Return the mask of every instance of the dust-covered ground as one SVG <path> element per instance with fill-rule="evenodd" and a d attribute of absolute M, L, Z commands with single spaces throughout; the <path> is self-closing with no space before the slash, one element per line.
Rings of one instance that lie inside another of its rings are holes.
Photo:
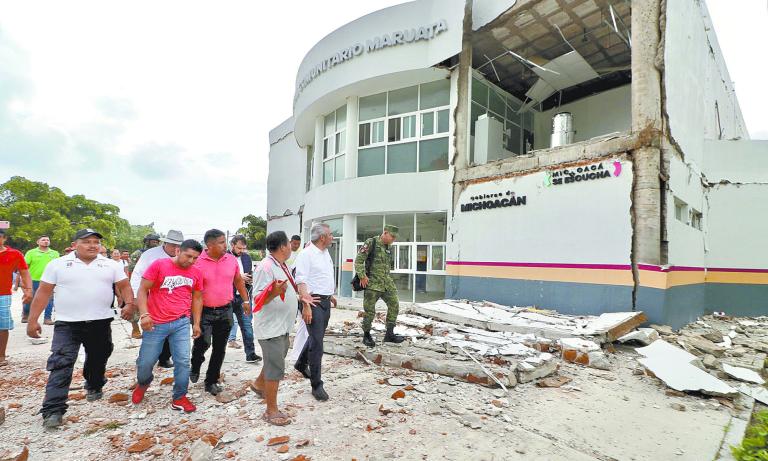
<path fill-rule="evenodd" d="M 26 339 L 25 324 L 20 323 L 21 303 L 17 294 L 13 306 L 16 325 L 9 342 L 9 365 L 0 369 L 0 401 L 5 410 L 5 420 L 0 427 L 0 456 L 14 456 L 27 447 L 30 460 L 185 459 L 284 460 L 288 459 L 337 460 L 403 459 L 408 460 L 686 460 L 697 461 L 714 459 L 733 414 L 730 402 L 665 392 L 666 388 L 658 379 L 636 373 L 638 366 L 631 347 L 610 355 L 612 370 L 603 371 L 563 362 L 557 374 L 573 379 L 568 385 L 557 388 L 541 388 L 532 383 L 516 385 L 509 393 L 428 373 L 368 365 L 360 361 L 328 355 L 324 357 L 324 381 L 331 400 L 319 403 L 311 396 L 309 383 L 293 370 L 281 384 L 279 396 L 280 407 L 294 416 L 291 426 L 272 427 L 261 419 L 265 405 L 246 385 L 260 371 L 260 365 L 245 363 L 243 350 L 228 349 L 222 377 L 226 393 L 222 402 L 204 392 L 202 382 L 190 385 L 189 396 L 199 410 L 187 415 L 169 409 L 171 384 L 160 384 L 164 378 L 172 378 L 172 370 L 159 369 L 143 403 L 134 407 L 128 399 L 133 382 L 139 341 L 128 339 L 129 324 L 117 319 L 113 324 L 115 351 L 109 361 L 104 399 L 90 404 L 84 398 L 81 362 L 77 364 L 65 426 L 55 431 L 44 430 L 39 412 L 47 376 L 45 365 L 51 343 L 33 345 Z M 357 311 L 337 308 L 330 322 L 357 321 Z M 395 400 L 391 396 L 400 389 L 406 397 Z M 53 327 L 43 326 L 45 336 L 52 337 Z M 270 439 L 288 437 L 272 445 Z"/>

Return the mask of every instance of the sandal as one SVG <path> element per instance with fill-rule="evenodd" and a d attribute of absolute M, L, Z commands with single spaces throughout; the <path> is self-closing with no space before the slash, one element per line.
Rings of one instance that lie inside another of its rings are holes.
<path fill-rule="evenodd" d="M 266 412 L 262 415 L 262 419 L 272 425 L 279 426 L 285 426 L 291 424 L 291 419 L 287 417 L 287 416 L 280 412 L 274 415 L 270 416 Z"/>
<path fill-rule="evenodd" d="M 252 380 L 249 385 L 250 389 L 259 397 L 263 399 L 264 398 L 263 391 L 255 387 L 255 384 Z"/>

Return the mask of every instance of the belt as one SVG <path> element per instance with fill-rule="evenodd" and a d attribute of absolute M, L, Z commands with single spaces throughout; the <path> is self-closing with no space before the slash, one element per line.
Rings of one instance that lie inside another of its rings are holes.
<path fill-rule="evenodd" d="M 202 307 L 209 309 L 219 309 L 231 307 L 229 303 L 224 305 L 218 306 L 205 306 L 205 305 Z"/>
<path fill-rule="evenodd" d="M 326 295 L 312 294 L 313 297 L 317 297 L 321 299 L 322 300 L 328 300 L 334 295 Z"/>

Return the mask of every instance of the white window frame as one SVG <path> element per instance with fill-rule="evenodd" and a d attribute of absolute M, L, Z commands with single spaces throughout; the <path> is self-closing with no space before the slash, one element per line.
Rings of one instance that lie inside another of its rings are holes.
<path fill-rule="evenodd" d="M 337 126 L 337 113 L 346 106 L 342 106 L 325 116 L 323 120 L 323 142 L 321 148 L 322 163 L 321 172 L 322 184 L 329 184 L 345 178 L 339 178 L 336 169 L 336 162 L 337 158 L 346 155 L 347 151 L 346 146 L 346 124 L 339 129 Z M 332 177 L 329 181 L 326 181 L 325 174 L 325 168 L 326 162 L 333 162 L 332 169 L 333 172 Z M 330 134 L 325 134 L 326 118 L 333 116 L 333 129 Z M 336 139 L 337 135 L 340 139 L 345 138 L 344 144 L 345 148 L 336 153 Z M 327 142 L 329 156 L 325 157 L 326 141 Z M 346 175 L 346 167 L 345 169 L 345 177 Z"/>
<path fill-rule="evenodd" d="M 387 115 L 378 118 L 366 120 L 358 123 L 357 127 L 358 131 L 356 139 L 358 143 L 358 151 L 376 147 L 384 147 L 384 174 L 395 174 L 388 172 L 388 146 L 416 142 L 416 168 L 415 173 L 421 172 L 419 168 L 420 164 L 420 141 L 445 138 L 450 137 L 450 104 L 425 109 L 421 109 L 421 86 L 432 81 L 417 85 L 417 98 L 418 110 L 395 115 Z M 366 145 L 359 145 L 359 139 L 360 127 L 368 124 L 383 121 L 384 132 L 383 141 L 375 143 L 373 141 L 373 128 L 371 125 L 371 143 Z M 421 124 L 423 113 L 434 112 L 433 128 L 433 134 L 422 136 Z M 401 118 L 400 127 L 400 139 L 396 141 L 389 141 L 389 120 Z M 415 135 L 408 138 L 404 138 L 403 133 L 405 125 L 401 119 L 415 115 Z M 438 121 L 438 113 L 444 110 L 448 110 L 449 124 L 447 131 L 437 133 Z M 389 93 L 402 88 L 386 91 L 385 115 L 389 113 Z M 374 95 L 379 93 L 373 93 L 358 98 L 358 116 L 360 112 L 359 100 L 365 97 Z M 354 168 L 358 168 L 357 164 Z"/>

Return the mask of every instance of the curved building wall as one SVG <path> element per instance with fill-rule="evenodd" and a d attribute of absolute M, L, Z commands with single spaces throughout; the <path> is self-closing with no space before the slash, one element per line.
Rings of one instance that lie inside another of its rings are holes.
<path fill-rule="evenodd" d="M 401 74 L 413 71 L 416 78 L 427 79 L 432 71 L 431 67 L 459 53 L 461 48 L 464 0 L 421 0 L 394 6 L 369 14 L 343 26 L 325 37 L 308 52 L 300 65 L 296 81 L 296 92 L 294 98 L 294 117 L 296 121 L 296 137 L 301 145 L 311 144 L 315 118 L 333 109 L 344 101 L 344 94 L 361 94 L 366 86 L 397 86 Z M 403 80 L 403 85 L 411 84 Z"/>

